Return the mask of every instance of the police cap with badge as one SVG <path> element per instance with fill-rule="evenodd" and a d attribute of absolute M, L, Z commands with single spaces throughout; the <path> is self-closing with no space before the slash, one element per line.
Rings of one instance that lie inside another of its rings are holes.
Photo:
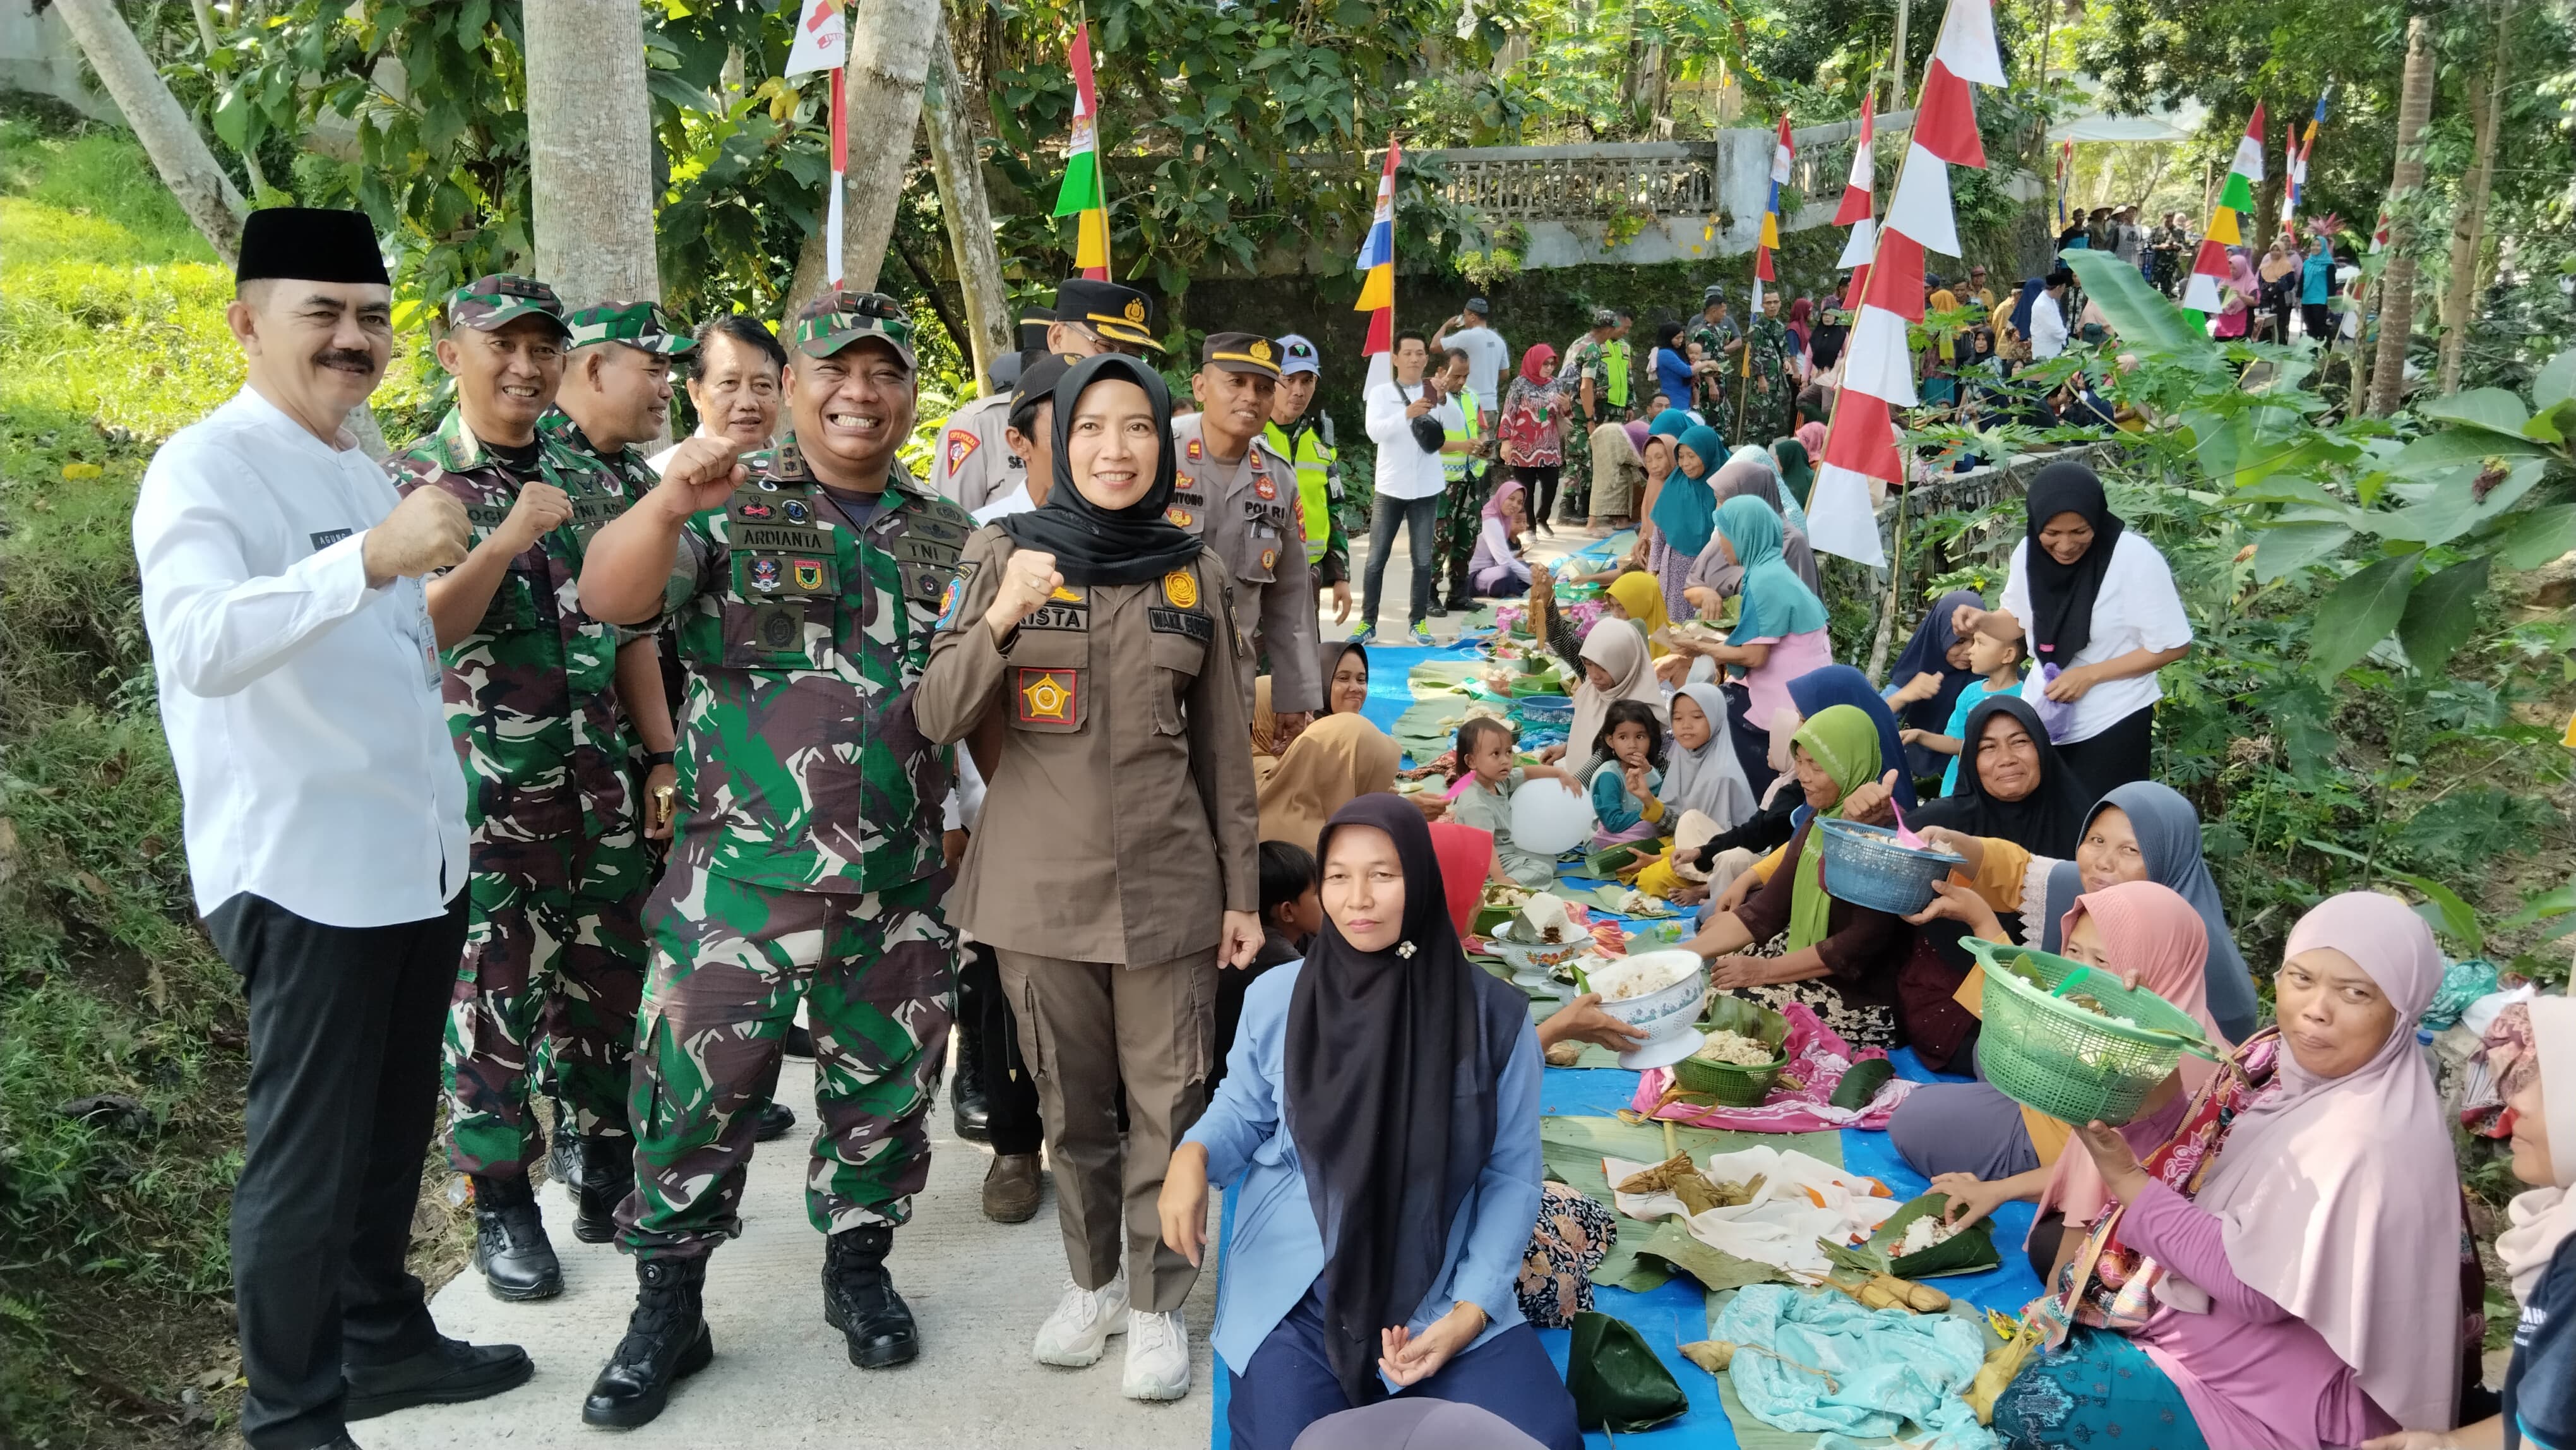
<path fill-rule="evenodd" d="M 1105 281 L 1076 278 L 1061 283 L 1054 299 L 1053 320 L 1083 326 L 1111 343 L 1142 348 L 1160 348 L 1153 330 L 1153 311 L 1150 301 L 1137 289 Z"/>

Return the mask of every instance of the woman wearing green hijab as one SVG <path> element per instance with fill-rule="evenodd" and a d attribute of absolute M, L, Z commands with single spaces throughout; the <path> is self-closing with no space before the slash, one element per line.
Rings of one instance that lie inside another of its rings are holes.
<path fill-rule="evenodd" d="M 1776 1010 L 1794 1001 L 1809 1007 L 1829 1027 L 1853 1046 L 1895 1047 L 1900 1041 L 1896 980 L 1912 938 L 1902 918 L 1831 898 L 1823 887 L 1821 820 L 1840 815 L 1843 802 L 1859 787 L 1882 778 L 1878 726 L 1856 706 L 1837 704 L 1807 720 L 1792 738 L 1791 762 L 1812 814 L 1785 847 L 1784 866 L 1739 907 L 1712 915 L 1689 947 L 1711 961 L 1713 986 Z"/>
<path fill-rule="evenodd" d="M 1785 490 L 1801 509 L 1806 507 L 1812 490 L 1814 475 L 1812 460 L 1807 446 L 1796 437 L 1781 437 L 1770 446 Z"/>

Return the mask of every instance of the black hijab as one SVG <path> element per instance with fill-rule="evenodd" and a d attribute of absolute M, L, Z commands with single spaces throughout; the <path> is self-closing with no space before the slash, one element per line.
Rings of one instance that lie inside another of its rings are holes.
<path fill-rule="evenodd" d="M 1319 716 L 1332 713 L 1331 700 L 1332 681 L 1341 661 L 1347 654 L 1355 652 L 1361 656 L 1364 669 L 1368 668 L 1368 658 L 1364 645 L 1353 639 L 1324 641 L 1319 647 L 1320 667 L 1319 680 L 1325 701 L 1318 711 Z"/>
<path fill-rule="evenodd" d="M 1950 665 L 1947 654 L 1960 640 L 1953 624 L 1956 608 L 1964 604 L 1984 608 L 1983 596 L 1972 590 L 1953 590 L 1940 597 L 1923 618 L 1887 678 L 1891 685 L 1901 686 L 1912 682 L 1918 674 L 1929 672 L 1940 676 L 1940 687 L 1934 696 L 1909 706 L 1899 715 L 1903 725 L 1943 734 L 1960 695 L 1977 676 L 1973 669 Z M 1910 771 L 1917 776 L 1941 774 L 1949 760 L 1916 744 L 1906 751 Z"/>
<path fill-rule="evenodd" d="M 1175 490 L 1176 468 L 1170 431 L 1171 401 L 1161 376 L 1135 359 L 1114 352 L 1086 358 L 1067 372 L 1053 392 L 1053 483 L 1044 505 L 999 521 L 1018 547 L 1051 553 L 1066 583 L 1079 586 L 1140 583 L 1188 566 L 1200 556 L 1202 541 L 1165 518 Z M 1084 497 L 1074 482 L 1069 447 L 1070 432 L 1080 395 L 1094 383 L 1110 379 L 1134 382 L 1146 392 L 1152 409 L 1159 444 L 1154 480 L 1144 496 L 1123 510 L 1105 510 Z"/>
<path fill-rule="evenodd" d="M 1440 866 L 1420 810 L 1390 792 L 1353 798 L 1332 815 L 1318 838 L 1318 859 L 1328 860 L 1336 831 L 1346 826 L 1372 825 L 1393 838 L 1406 886 L 1401 940 L 1389 950 L 1366 954 L 1350 944 L 1328 917 L 1293 987 L 1284 1042 L 1283 1119 L 1295 1146 L 1324 1246 L 1325 1262 L 1319 1280 L 1328 1361 L 1351 1404 L 1369 1402 L 1384 1328 L 1408 1322 L 1440 1273 L 1454 1221 L 1493 1150 L 1498 1114 L 1496 1083 L 1529 1023 L 1525 996 L 1467 960 L 1447 908 Z"/>
<path fill-rule="evenodd" d="M 2083 464 L 2066 460 L 2045 466 L 2034 478 L 2027 495 L 2025 564 L 2034 619 L 2026 622 L 2034 668 L 2050 664 L 2068 668 L 2089 642 L 2094 607 L 2124 523 L 2109 511 L 2105 492 L 2095 472 Z M 2050 519 L 2067 512 L 2079 514 L 2092 526 L 2094 537 L 2083 555 L 2072 564 L 2060 564 L 2041 544 L 2041 532 Z"/>
<path fill-rule="evenodd" d="M 1945 827 L 1968 835 L 2009 840 L 2037 856 L 2072 859 L 2095 795 L 2062 760 L 2033 708 L 2018 695 L 1988 695 L 1972 708 L 1964 725 L 1957 793 L 1919 807 L 1909 825 Z M 1987 724 L 1998 714 L 2008 714 L 2025 728 L 2036 746 L 2040 779 L 2029 794 L 2013 802 L 1987 795 L 1977 764 Z"/>

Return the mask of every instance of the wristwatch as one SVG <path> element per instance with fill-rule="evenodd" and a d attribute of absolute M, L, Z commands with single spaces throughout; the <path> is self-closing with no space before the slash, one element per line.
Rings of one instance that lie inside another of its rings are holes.
<path fill-rule="evenodd" d="M 675 762 L 675 751 L 664 750 L 662 751 L 641 751 L 637 753 L 646 769 Z"/>

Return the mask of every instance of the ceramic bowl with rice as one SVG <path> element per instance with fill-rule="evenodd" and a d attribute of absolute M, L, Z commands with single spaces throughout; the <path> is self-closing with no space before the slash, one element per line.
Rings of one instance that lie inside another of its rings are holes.
<path fill-rule="evenodd" d="M 1602 961 L 1585 969 L 1591 991 L 1599 993 L 1602 1011 L 1649 1034 L 1646 1042 L 1619 1055 L 1621 1066 L 1633 1069 L 1670 1065 L 1698 1050 L 1705 1038 L 1694 1025 L 1707 986 L 1707 967 L 1696 952 L 1680 949 L 1649 952 Z"/>

